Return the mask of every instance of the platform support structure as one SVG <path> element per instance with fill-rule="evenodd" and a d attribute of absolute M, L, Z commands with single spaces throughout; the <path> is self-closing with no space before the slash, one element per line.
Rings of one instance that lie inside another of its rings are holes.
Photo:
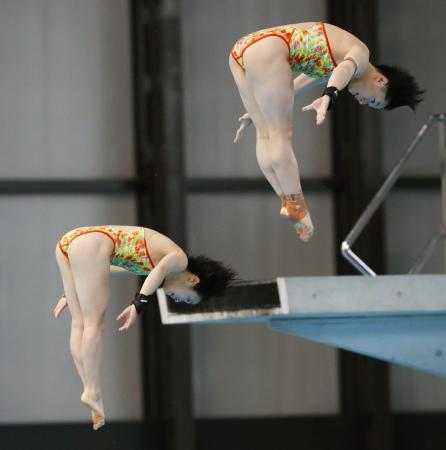
<path fill-rule="evenodd" d="M 185 183 L 183 165 L 182 120 L 181 61 L 179 2 L 175 0 L 131 0 L 132 62 L 133 70 L 135 142 L 136 169 L 139 181 L 137 194 L 138 224 L 159 230 L 169 236 L 182 246 L 186 245 L 185 216 Z M 175 327 L 165 327 L 160 323 L 157 302 L 153 300 L 142 318 L 142 360 L 144 396 L 143 404 L 147 447 L 151 450 L 196 450 L 195 429 L 193 414 L 190 361 L 190 330 L 188 324 Z"/>
<path fill-rule="evenodd" d="M 367 108 L 360 108 L 346 95 L 342 95 L 333 111 L 332 124 L 332 136 L 333 172 L 338 189 L 335 195 L 334 204 L 336 228 L 337 275 L 355 274 L 352 267 L 341 257 L 339 250 L 342 241 L 364 209 L 368 200 L 378 188 L 381 178 L 381 153 L 379 146 L 381 133 L 379 117 Z M 388 367 L 386 363 L 344 351 L 339 351 L 341 402 L 342 415 L 352 428 L 351 447 L 360 450 L 392 450 L 392 426 L 389 402 L 389 390 Z M 379 60 L 377 40 L 378 23 L 377 16 L 377 2 L 373 0 L 327 0 L 329 22 L 348 30 L 367 43 L 373 54 L 375 60 Z M 385 273 L 384 234 L 383 217 L 377 214 L 358 243 L 358 247 L 374 266 Z"/>

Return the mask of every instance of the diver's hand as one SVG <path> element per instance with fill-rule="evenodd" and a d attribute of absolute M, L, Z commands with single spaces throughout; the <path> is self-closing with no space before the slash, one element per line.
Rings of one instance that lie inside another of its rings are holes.
<path fill-rule="evenodd" d="M 63 310 L 67 305 L 67 301 L 65 295 L 63 295 L 59 300 L 56 306 L 53 311 L 54 317 L 57 319 Z"/>
<path fill-rule="evenodd" d="M 316 110 L 316 124 L 321 125 L 325 120 L 327 111 L 330 104 L 330 98 L 328 95 L 324 95 L 313 102 L 309 105 L 302 107 L 302 111 Z"/>
<path fill-rule="evenodd" d="M 120 320 L 124 321 L 122 326 L 119 329 L 119 331 L 124 331 L 128 330 L 135 320 L 137 316 L 136 307 L 132 304 L 127 307 L 121 312 L 116 319 L 116 320 Z"/>
<path fill-rule="evenodd" d="M 241 123 L 237 131 L 234 139 L 234 143 L 238 142 L 240 140 L 243 130 L 249 126 L 252 122 L 251 118 L 249 114 L 250 113 L 246 113 L 239 118 L 239 122 Z"/>

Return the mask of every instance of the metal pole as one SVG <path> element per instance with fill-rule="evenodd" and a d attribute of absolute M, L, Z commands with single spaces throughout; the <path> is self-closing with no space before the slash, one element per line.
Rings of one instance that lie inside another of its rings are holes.
<path fill-rule="evenodd" d="M 344 257 L 351 263 L 351 265 L 364 275 L 376 276 L 377 274 L 363 261 L 355 254 L 344 241 L 341 246 L 341 252 Z"/>
<path fill-rule="evenodd" d="M 395 183 L 411 156 L 414 150 L 432 124 L 435 116 L 431 116 L 424 126 L 421 128 L 416 137 L 407 150 L 405 154 L 389 175 L 382 186 L 372 200 L 369 205 L 360 217 L 353 228 L 348 235 L 344 242 L 350 247 L 351 247 L 370 220 L 373 215 L 379 207 Z"/>
<path fill-rule="evenodd" d="M 432 236 L 428 243 L 425 247 L 421 253 L 417 258 L 412 268 L 410 269 L 409 274 L 419 274 L 422 269 L 434 252 L 439 242 L 444 237 L 443 233 L 437 233 L 433 236 Z"/>
<path fill-rule="evenodd" d="M 383 184 L 373 198 L 341 245 L 341 254 L 362 274 L 367 275 L 376 276 L 375 272 L 350 249 L 360 234 L 365 228 L 376 211 L 381 205 L 396 182 L 418 144 L 431 126 L 434 121 L 439 121 L 443 125 L 441 137 L 440 138 L 441 142 L 440 146 L 443 157 L 442 158 L 443 163 L 442 170 L 442 191 L 443 213 L 443 230 L 446 230 L 446 157 L 445 122 L 445 114 L 436 114 L 430 116 L 428 120 L 420 130 L 402 158 L 388 176 Z"/>

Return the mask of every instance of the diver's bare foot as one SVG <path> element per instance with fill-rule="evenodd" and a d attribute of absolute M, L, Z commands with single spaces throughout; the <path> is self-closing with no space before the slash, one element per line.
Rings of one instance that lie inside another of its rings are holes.
<path fill-rule="evenodd" d="M 294 227 L 298 236 L 302 241 L 307 242 L 308 242 L 311 237 L 312 237 L 314 230 L 309 214 L 306 215 L 301 221 L 294 223 Z"/>
<path fill-rule="evenodd" d="M 91 412 L 93 427 L 95 431 L 105 425 L 105 417 L 102 399 L 100 395 L 89 394 L 87 391 L 84 391 L 81 396 L 80 401 L 86 405 L 90 408 Z"/>
<path fill-rule="evenodd" d="M 282 202 L 282 207 L 280 211 L 280 215 L 292 222 L 299 237 L 302 241 L 307 242 L 311 237 L 313 235 L 314 229 L 311 219 L 304 200 L 303 193 L 293 194 L 281 196 Z"/>

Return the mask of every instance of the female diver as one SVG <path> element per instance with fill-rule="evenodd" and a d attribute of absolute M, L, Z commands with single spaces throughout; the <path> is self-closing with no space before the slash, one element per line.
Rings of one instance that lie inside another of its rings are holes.
<path fill-rule="evenodd" d="M 332 25 L 319 22 L 305 22 L 265 29 L 246 35 L 236 42 L 230 53 L 229 65 L 247 113 L 240 117 L 241 124 L 236 134 L 234 142 L 239 140 L 243 131 L 252 121 L 256 129 L 256 156 L 260 168 L 277 195 L 281 198 L 281 215 L 291 220 L 300 239 L 306 241 L 313 235 L 313 225 L 304 200 L 297 163 L 292 146 L 293 125 L 292 120 L 294 97 L 317 85 L 327 84 L 322 96 L 303 108 L 303 111 L 315 110 L 317 125 L 324 123 L 327 111 L 338 95 L 339 91 L 346 87 L 359 103 L 375 109 L 392 109 L 406 104 L 413 109 L 421 100 L 422 93 L 413 77 L 405 69 L 384 65 L 373 66 L 369 60 L 369 50 L 361 40 L 347 31 Z M 298 76 L 293 79 L 293 72 L 299 72 Z"/>
<path fill-rule="evenodd" d="M 83 384 L 83 392 L 80 400 L 91 409 L 94 430 L 104 425 L 105 419 L 100 383 L 100 355 L 105 313 L 109 300 L 109 272 L 126 270 L 139 275 L 147 275 L 140 290 L 130 305 L 124 309 L 117 319 L 123 321 L 119 331 L 128 329 L 156 289 L 162 285 L 167 295 L 176 301 L 196 304 L 211 296 L 222 294 L 228 284 L 234 277 L 234 272 L 220 263 L 203 256 L 191 257 L 168 237 L 152 229 L 140 227 L 107 225 L 78 228 L 67 233 L 61 238 L 56 247 L 55 254 L 64 287 L 64 294 L 53 311 L 56 319 L 67 304 L 72 317 L 70 343 L 70 347 L 75 366 Z"/>

